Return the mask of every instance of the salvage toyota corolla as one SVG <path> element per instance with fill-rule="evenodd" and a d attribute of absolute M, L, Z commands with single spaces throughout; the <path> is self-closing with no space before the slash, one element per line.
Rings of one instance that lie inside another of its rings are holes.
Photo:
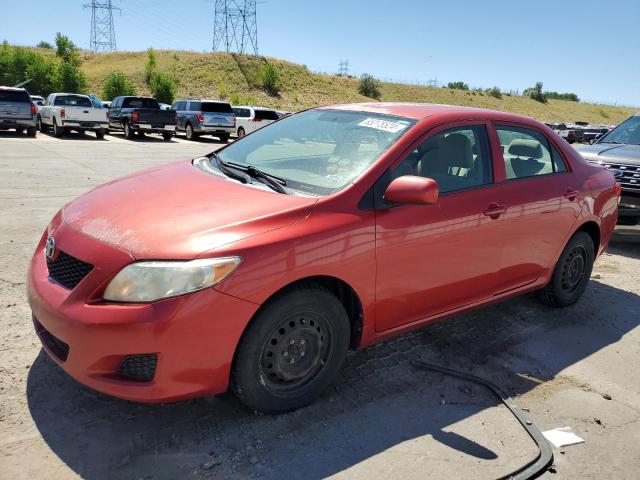
<path fill-rule="evenodd" d="M 609 171 L 586 162 L 548 127 L 525 117 L 485 110 L 435 105 L 405 104 L 353 104 L 312 109 L 275 122 L 207 156 L 157 167 L 98 187 L 66 205 L 51 221 L 39 242 L 29 268 L 28 295 L 37 332 L 47 353 L 75 379 L 103 393 L 140 402 L 164 402 L 232 390 L 249 408 L 271 413 L 288 411 L 310 403 L 335 380 L 348 351 L 470 309 L 537 289 L 546 304 L 560 308 L 576 302 L 586 289 L 595 257 L 605 250 L 616 221 L 620 188 Z"/>

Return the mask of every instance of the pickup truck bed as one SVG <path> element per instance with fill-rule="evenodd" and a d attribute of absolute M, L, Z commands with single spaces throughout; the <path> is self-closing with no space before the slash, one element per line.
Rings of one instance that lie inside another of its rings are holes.
<path fill-rule="evenodd" d="M 157 133 L 161 134 L 165 140 L 169 140 L 173 137 L 175 130 L 176 119 L 174 110 L 162 110 L 155 99 L 148 97 L 116 97 L 112 102 L 109 112 L 109 125 L 111 129 L 124 131 L 126 138 L 132 139 L 136 133 L 142 134 L 147 133 Z"/>

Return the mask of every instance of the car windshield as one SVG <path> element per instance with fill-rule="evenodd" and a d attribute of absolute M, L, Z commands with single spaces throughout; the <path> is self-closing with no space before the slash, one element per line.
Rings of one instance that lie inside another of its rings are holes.
<path fill-rule="evenodd" d="M 401 117 L 360 112 L 317 109 L 290 116 L 261 129 L 228 146 L 217 154 L 221 161 L 243 165 L 249 165 L 286 180 L 287 187 L 315 195 L 327 195 L 342 189 L 355 180 L 367 169 L 414 124 L 414 120 Z"/>
<path fill-rule="evenodd" d="M 603 136 L 603 138 L 597 143 L 610 143 L 631 144 L 640 145 L 640 115 L 636 115 L 631 117 L 607 134 Z"/>

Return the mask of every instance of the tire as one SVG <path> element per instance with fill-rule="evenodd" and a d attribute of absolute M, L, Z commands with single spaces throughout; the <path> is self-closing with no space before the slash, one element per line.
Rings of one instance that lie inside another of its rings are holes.
<path fill-rule="evenodd" d="M 243 137 L 246 135 L 245 131 L 243 127 L 239 127 L 237 131 L 237 134 L 238 138 L 242 138 Z"/>
<path fill-rule="evenodd" d="M 144 131 L 138 131 L 137 134 L 140 138 L 145 138 L 145 134 L 146 135 Z"/>
<path fill-rule="evenodd" d="M 57 122 L 54 117 L 53 122 L 53 132 L 55 137 L 59 138 L 63 136 L 65 132 L 66 131 L 62 128 L 58 126 Z"/>
<path fill-rule="evenodd" d="M 37 133 L 36 134 L 37 130 L 35 126 L 31 127 L 28 127 L 27 130 L 27 136 L 30 137 L 35 138 Z"/>
<path fill-rule="evenodd" d="M 347 314 L 342 304 L 330 291 L 314 283 L 308 283 L 282 293 L 266 304 L 253 320 L 245 332 L 237 348 L 231 374 L 231 388 L 239 400 L 250 409 L 270 414 L 284 413 L 310 404 L 334 381 L 343 364 L 349 344 L 350 326 Z"/>
<path fill-rule="evenodd" d="M 37 118 L 37 122 L 36 126 L 38 130 L 42 133 L 46 133 L 45 127 L 43 123 L 40 115 L 38 115 Z"/>
<path fill-rule="evenodd" d="M 579 231 L 570 238 L 555 267 L 550 282 L 539 292 L 542 302 L 552 307 L 565 307 L 577 302 L 584 292 L 591 276 L 595 254 L 593 242 L 590 236 L 585 231 Z"/>
<path fill-rule="evenodd" d="M 126 120 L 123 126 L 124 133 L 126 138 L 130 140 L 134 138 L 134 135 L 135 133 Z"/>
<path fill-rule="evenodd" d="M 194 132 L 193 127 L 190 123 L 187 123 L 185 127 L 185 133 L 186 139 L 192 141 L 197 139 L 197 134 Z"/>
<path fill-rule="evenodd" d="M 24 131 L 24 128 L 20 127 L 18 127 L 17 129 L 16 127 L 16 132 L 18 135 L 22 135 Z"/>
<path fill-rule="evenodd" d="M 218 136 L 219 140 L 223 143 L 227 143 L 230 137 L 229 134 L 223 134 Z"/>
<path fill-rule="evenodd" d="M 95 131 L 95 135 L 97 139 L 104 139 L 105 135 L 105 130 L 103 129 L 99 129 Z"/>
<path fill-rule="evenodd" d="M 163 131 L 162 136 L 165 141 L 170 141 L 173 137 L 173 132 L 164 132 Z"/>

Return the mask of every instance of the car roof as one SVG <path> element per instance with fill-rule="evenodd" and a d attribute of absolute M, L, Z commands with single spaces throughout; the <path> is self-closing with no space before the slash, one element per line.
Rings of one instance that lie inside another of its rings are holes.
<path fill-rule="evenodd" d="M 251 108 L 255 110 L 261 110 L 272 111 L 276 111 L 276 110 L 272 108 L 255 106 L 241 105 L 236 105 L 231 107 L 236 108 Z"/>
<path fill-rule="evenodd" d="M 440 104 L 414 103 L 353 103 L 351 104 L 341 104 L 318 107 L 320 109 L 330 109 L 350 111 L 374 113 L 396 116 L 419 120 L 429 117 L 434 118 L 440 117 L 449 120 L 480 119 L 522 122 L 527 123 L 538 122 L 532 118 L 514 114 L 492 110 L 479 108 Z"/>
<path fill-rule="evenodd" d="M 28 91 L 24 88 L 18 87 L 0 86 L 0 89 L 8 91 Z"/>

